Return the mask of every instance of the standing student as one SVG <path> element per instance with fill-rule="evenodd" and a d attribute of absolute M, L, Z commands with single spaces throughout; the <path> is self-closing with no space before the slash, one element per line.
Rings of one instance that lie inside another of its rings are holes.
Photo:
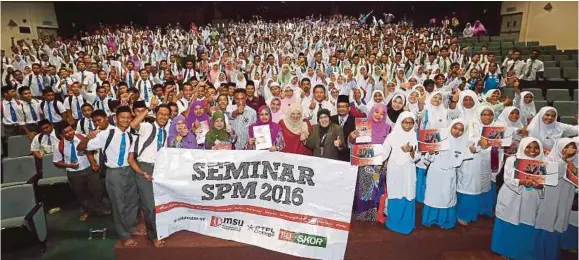
<path fill-rule="evenodd" d="M 75 133 L 74 129 L 72 125 L 65 125 L 63 129 L 59 143 L 55 145 L 53 156 L 53 161 L 56 167 L 66 169 L 68 180 L 73 190 L 82 209 L 80 221 L 84 221 L 88 218 L 89 212 L 102 213 L 109 213 L 103 207 L 102 200 L 96 195 L 101 193 L 101 187 L 98 179 L 98 175 L 93 173 L 90 166 L 88 155 L 76 150 L 81 141 L 85 139 L 84 135 Z"/>
<path fill-rule="evenodd" d="M 155 113 L 156 119 L 154 123 L 142 122 L 148 114 L 149 110 L 142 111 L 131 123 L 131 127 L 138 131 L 138 137 L 135 143 L 134 148 L 129 154 L 128 161 L 131 167 L 137 175 L 135 179 L 141 205 L 145 212 L 145 221 L 148 237 L 156 248 L 164 246 L 164 241 L 157 240 L 157 235 L 155 223 L 155 205 L 152 182 L 153 177 L 154 163 L 160 149 L 166 146 L 167 142 L 167 124 L 170 114 L 170 108 L 166 105 L 161 105 L 155 108 Z"/>
<path fill-rule="evenodd" d="M 386 168 L 381 165 L 376 165 L 372 166 L 360 166 L 358 170 L 358 174 L 355 193 L 354 206 L 357 220 L 361 220 L 375 222 L 377 218 L 380 196 L 384 193 L 384 189 L 386 174 Z M 370 144 L 382 144 L 391 131 L 391 126 L 386 123 L 386 105 L 382 103 L 376 103 L 372 108 L 367 118 L 371 127 L 371 140 Z M 360 134 L 358 130 L 354 130 L 348 137 L 349 144 L 356 144 L 355 140 Z"/>
<path fill-rule="evenodd" d="M 2 96 L 3 96 L 1 109 L 2 115 L 2 135 L 3 143 L 5 138 L 22 134 L 21 133 L 21 128 L 24 124 L 24 117 L 22 109 L 21 102 L 16 99 L 16 91 L 9 86 L 3 86 L 2 89 Z"/>
<path fill-rule="evenodd" d="M 504 174 L 505 182 L 499 191 L 496 209 L 496 216 L 492 234 L 491 249 L 494 252 L 506 257 L 514 259 L 534 259 L 533 254 L 533 245 L 536 232 L 534 226 L 542 192 L 538 187 L 536 182 L 532 182 L 525 179 L 517 179 L 515 162 L 522 159 L 539 160 L 543 160 L 543 148 L 541 143 L 538 139 L 531 137 L 527 137 L 521 140 L 516 156 L 508 158 L 505 164 L 505 169 Z"/>
<path fill-rule="evenodd" d="M 67 112 L 71 117 L 73 119 L 76 121 L 81 119 L 85 117 L 84 116 L 82 112 L 82 108 L 81 108 L 83 104 L 87 103 L 87 102 L 82 96 L 80 93 L 80 83 L 78 82 L 74 82 L 70 87 L 72 94 L 65 98 L 63 102 Z"/>
<path fill-rule="evenodd" d="M 436 151 L 438 152 L 431 151 L 422 159 L 428 162 L 428 170 L 426 174 L 426 185 L 424 204 L 425 204 L 422 213 L 422 224 L 425 226 L 437 225 L 444 229 L 449 229 L 454 227 L 457 221 L 456 208 L 456 179 L 457 169 L 461 166 L 464 161 L 472 158 L 472 153 L 475 149 L 473 145 L 469 145 L 466 122 L 460 119 L 456 119 L 451 122 L 449 128 L 442 131 L 447 131 L 446 135 L 449 146 L 448 150 Z"/>
<path fill-rule="evenodd" d="M 45 119 L 38 122 L 40 131 L 32 140 L 30 147 L 31 152 L 36 159 L 41 160 L 43 155 L 53 153 L 53 147 L 58 143 L 59 139 L 56 134 L 52 125 L 48 120 Z"/>
<path fill-rule="evenodd" d="M 77 123 L 76 131 L 85 135 L 92 131 L 96 129 L 96 128 L 92 120 L 91 116 L 94 110 L 92 106 L 90 104 L 86 103 L 81 106 L 81 112 L 83 116 Z"/>
<path fill-rule="evenodd" d="M 135 183 L 135 175 L 128 163 L 128 158 L 130 151 L 133 151 L 133 138 L 129 131 L 129 125 L 132 119 L 131 109 L 127 106 L 121 106 L 116 111 L 117 126 L 113 129 L 108 131 L 92 132 L 80 143 L 77 149 L 81 151 L 87 150 L 91 151 L 103 149 L 103 153 L 106 157 L 105 165 L 107 169 L 106 178 L 106 188 L 111 202 L 116 230 L 124 246 L 133 247 L 138 244 L 130 237 L 136 230 L 136 226 L 138 207 L 138 192 Z"/>
<path fill-rule="evenodd" d="M 563 235 L 568 229 L 569 218 L 573 204 L 576 187 L 569 180 L 565 178 L 568 164 L 576 169 L 578 165 L 577 148 L 577 144 L 576 140 L 565 138 L 561 138 L 556 143 L 550 154 L 546 156 L 545 160 L 547 163 L 557 165 L 558 182 L 556 186 L 552 186 L 544 185 L 544 196 L 540 202 L 537 213 L 535 225 L 536 232 L 534 250 L 534 255 L 535 259 L 559 259 L 559 253 L 562 248 L 562 241 Z"/>
<path fill-rule="evenodd" d="M 558 139 L 565 137 L 577 136 L 579 131 L 577 126 L 557 122 L 558 112 L 556 108 L 549 106 L 547 106 L 540 109 L 540 110 L 531 121 L 527 127 L 529 136 L 539 139 L 542 143 L 546 151 L 550 151 Z"/>
<path fill-rule="evenodd" d="M 18 92 L 21 99 L 20 105 L 21 107 L 24 119 L 24 125 L 22 129 L 24 133 L 29 134 L 38 132 L 38 123 L 41 119 L 40 114 L 40 101 L 32 97 L 30 89 L 25 86 L 18 89 Z"/>
<path fill-rule="evenodd" d="M 389 229 L 398 233 L 405 234 L 409 234 L 414 230 L 415 224 L 415 220 L 416 168 L 415 164 L 419 158 L 415 153 L 417 145 L 417 135 L 414 127 L 415 121 L 414 116 L 411 112 L 405 111 L 399 115 L 393 130 L 387 137 L 383 143 L 384 149 L 383 153 L 387 161 L 387 165 L 388 173 L 386 177 L 386 185 L 388 198 L 386 208 L 384 213 L 388 216 L 385 226 Z"/>

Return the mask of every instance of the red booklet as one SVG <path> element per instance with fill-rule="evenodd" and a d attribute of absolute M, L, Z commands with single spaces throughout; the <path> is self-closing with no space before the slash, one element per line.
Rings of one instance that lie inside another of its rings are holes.
<path fill-rule="evenodd" d="M 372 141 L 372 137 L 371 133 L 372 133 L 370 121 L 366 118 L 355 118 L 355 129 L 359 131 L 359 135 L 356 139 L 356 143 L 368 143 Z"/>
<path fill-rule="evenodd" d="M 439 129 L 425 129 L 423 130 L 419 130 L 418 150 L 421 152 L 427 152 L 431 150 L 439 151 L 441 148 L 441 142 L 442 142 Z"/>
<path fill-rule="evenodd" d="M 502 145 L 502 141 L 505 137 L 505 132 L 506 128 L 504 127 L 484 126 L 482 132 L 482 138 L 488 139 L 487 140 L 490 146 L 497 147 L 501 147 Z"/>
<path fill-rule="evenodd" d="M 545 162 L 540 160 L 522 159 L 515 159 L 515 179 L 523 180 L 528 183 L 545 184 L 546 182 L 545 178 L 546 174 L 546 166 Z"/>
<path fill-rule="evenodd" d="M 578 185 L 578 169 L 573 163 L 569 162 L 567 164 L 565 179 L 573 184 L 577 187 Z"/>
<path fill-rule="evenodd" d="M 379 144 L 358 144 L 352 146 L 350 157 L 351 165 L 361 166 L 376 165 L 382 165 L 384 159 L 381 155 L 383 146 Z"/>

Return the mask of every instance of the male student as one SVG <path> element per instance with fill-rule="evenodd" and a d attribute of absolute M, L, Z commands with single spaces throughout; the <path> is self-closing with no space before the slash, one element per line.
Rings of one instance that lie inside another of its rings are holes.
<path fill-rule="evenodd" d="M 147 78 L 149 78 L 149 74 L 146 69 L 141 69 L 140 72 L 140 78 L 136 83 L 135 87 L 139 90 L 140 96 L 138 96 L 148 104 L 151 102 L 151 98 L 153 97 L 153 87 L 154 83 L 150 80 Z"/>
<path fill-rule="evenodd" d="M 309 103 L 305 107 L 303 101 L 302 103 L 304 118 L 310 120 L 311 125 L 317 124 L 317 114 L 319 110 L 324 109 L 328 109 L 332 115 L 336 115 L 336 108 L 332 105 L 333 104 L 326 99 L 326 88 L 322 85 L 316 85 L 313 90 L 313 97 Z"/>
<path fill-rule="evenodd" d="M 64 99 L 64 106 L 71 117 L 75 120 L 79 120 L 85 117 L 82 113 L 82 109 L 81 108 L 83 104 L 87 103 L 87 102 L 82 96 L 80 93 L 80 83 L 78 82 L 74 82 L 70 87 L 72 94 Z"/>
<path fill-rule="evenodd" d="M 58 144 L 59 140 L 55 132 L 52 123 L 45 119 L 39 121 L 38 124 L 40 131 L 40 133 L 35 136 L 32 140 L 30 147 L 31 152 L 36 159 L 41 160 L 43 155 L 53 153 L 53 145 Z"/>
<path fill-rule="evenodd" d="M 41 66 L 39 63 L 36 63 L 32 64 L 32 74 L 28 74 L 30 75 L 24 79 L 24 85 L 29 87 L 34 97 L 41 97 L 44 89 L 45 89 L 44 85 L 44 81 L 45 79 L 41 72 Z"/>
<path fill-rule="evenodd" d="M 111 86 L 110 85 L 108 81 L 103 81 L 101 85 L 96 88 L 96 94 L 92 93 L 88 93 L 87 91 L 81 89 L 81 93 L 83 97 L 88 103 L 92 105 L 95 110 L 98 109 L 105 111 L 105 113 L 109 114 L 112 112 L 111 111 L 108 104 L 111 99 L 107 94 L 107 86 Z"/>
<path fill-rule="evenodd" d="M 17 135 L 21 134 L 21 128 L 24 124 L 24 117 L 20 101 L 15 98 L 16 94 L 15 90 L 9 86 L 5 86 L 1 88 L 3 97 L 1 110 L 2 114 L 2 127 L 3 132 L 2 136 L 3 140 L 8 137 Z"/>
<path fill-rule="evenodd" d="M 29 87 L 25 86 L 18 89 L 18 91 L 20 98 L 20 106 L 23 114 L 24 124 L 22 128 L 23 133 L 29 135 L 38 132 L 38 121 L 41 119 L 40 114 L 40 102 L 36 99 L 32 98 L 32 95 Z"/>
<path fill-rule="evenodd" d="M 133 150 L 133 138 L 129 131 L 129 125 L 132 119 L 131 109 L 127 106 L 117 107 L 115 118 L 117 125 L 114 129 L 99 132 L 95 131 L 89 133 L 85 139 L 81 141 L 77 148 L 80 151 L 94 151 L 102 149 L 106 157 L 105 165 L 106 169 L 106 189 L 111 202 L 116 230 L 124 246 L 129 247 L 133 247 L 138 244 L 132 239 L 131 235 L 136 232 L 136 225 L 138 209 L 138 194 L 135 182 L 135 175 L 128 163 L 129 152 Z"/>
<path fill-rule="evenodd" d="M 134 149 L 129 153 L 129 163 L 131 167 L 137 174 L 135 180 L 141 203 L 141 207 L 145 212 L 145 220 L 148 238 L 152 241 L 155 247 L 162 247 L 165 241 L 157 240 L 157 236 L 155 224 L 155 203 L 153 194 L 152 177 L 156 157 L 159 150 L 167 144 L 168 125 L 167 124 L 171 113 L 170 108 L 164 104 L 156 107 L 155 112 L 156 118 L 154 123 L 142 122 L 148 114 L 149 110 L 142 111 L 131 123 L 131 128 L 138 130 L 138 137 L 135 143 Z"/>
<path fill-rule="evenodd" d="M 92 106 L 90 104 L 86 103 L 81 106 L 81 111 L 83 116 L 77 123 L 76 132 L 85 135 L 92 131 L 94 131 L 96 128 L 92 120 L 91 116 L 94 110 Z"/>
<path fill-rule="evenodd" d="M 53 160 L 56 167 L 66 169 L 68 179 L 72 189 L 73 190 L 82 209 L 80 221 L 85 221 L 88 217 L 89 212 L 93 212 L 101 214 L 106 214 L 109 212 L 103 208 L 102 199 L 96 194 L 101 194 L 101 187 L 98 181 L 98 175 L 92 173 L 88 157 L 92 154 L 87 155 L 78 151 L 77 148 L 80 142 L 85 139 L 84 135 L 75 133 L 73 126 L 67 123 L 63 129 L 59 143 L 54 147 Z"/>
<path fill-rule="evenodd" d="M 48 119 L 53 125 L 56 131 L 57 136 L 59 136 L 63 128 L 65 119 L 69 116 L 66 115 L 66 109 L 61 101 L 55 100 L 55 92 L 51 89 L 48 88 L 43 90 L 44 100 L 40 104 L 41 109 L 43 118 Z"/>
<path fill-rule="evenodd" d="M 346 95 L 339 95 L 337 99 L 337 114 L 330 117 L 331 121 L 336 124 L 338 124 L 342 127 L 345 138 L 349 137 L 351 133 L 355 130 L 355 118 L 350 113 L 350 108 L 349 97 Z M 349 162 L 350 160 L 350 146 L 348 142 L 348 146 L 338 152 L 338 160 Z"/>

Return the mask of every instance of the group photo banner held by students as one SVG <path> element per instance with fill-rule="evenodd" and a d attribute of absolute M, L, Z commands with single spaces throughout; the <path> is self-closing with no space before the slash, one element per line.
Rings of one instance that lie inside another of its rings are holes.
<path fill-rule="evenodd" d="M 347 244 L 357 172 L 357 168 L 346 162 L 279 152 L 259 151 L 222 151 L 164 148 L 159 151 L 155 166 L 153 185 L 156 209 L 156 222 L 158 238 L 163 239 L 178 231 L 185 230 L 219 238 L 231 240 L 257 246 L 271 250 L 302 257 L 321 259 L 343 259 Z"/>

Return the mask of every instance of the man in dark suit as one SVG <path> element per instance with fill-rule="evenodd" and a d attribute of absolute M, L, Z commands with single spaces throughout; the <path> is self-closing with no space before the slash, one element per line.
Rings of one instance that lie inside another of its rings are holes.
<path fill-rule="evenodd" d="M 341 126 L 343 130 L 344 136 L 344 142 L 346 142 L 351 132 L 355 131 L 355 121 L 354 116 L 350 115 L 350 110 L 349 97 L 346 95 L 339 95 L 337 101 L 337 110 L 338 114 L 331 117 L 331 121 Z M 349 162 L 350 160 L 350 148 L 346 145 L 344 149 L 340 150 L 339 155 L 339 160 Z"/>

